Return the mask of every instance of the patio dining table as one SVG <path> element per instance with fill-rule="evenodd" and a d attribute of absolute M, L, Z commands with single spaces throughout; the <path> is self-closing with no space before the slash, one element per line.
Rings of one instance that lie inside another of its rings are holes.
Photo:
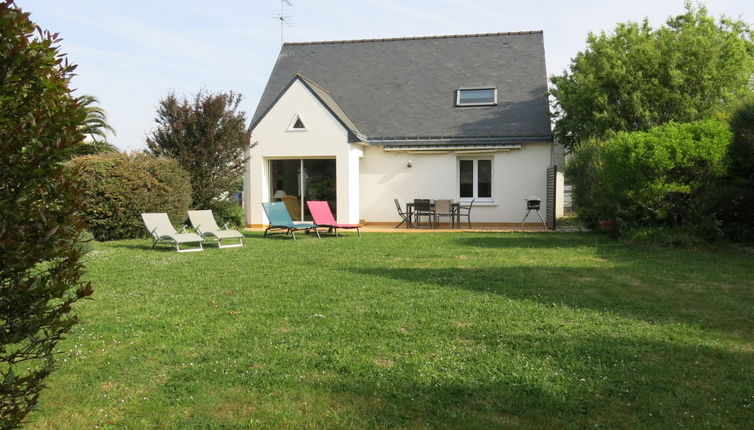
<path fill-rule="evenodd" d="M 461 203 L 457 201 L 451 201 L 451 210 L 454 215 L 451 219 L 451 228 L 453 228 L 453 225 L 460 225 L 460 207 Z M 406 224 L 406 228 L 416 228 L 413 221 L 414 209 L 414 202 L 406 202 L 406 213 L 410 222 Z M 435 200 L 430 200 L 430 207 L 434 209 L 435 205 Z"/>

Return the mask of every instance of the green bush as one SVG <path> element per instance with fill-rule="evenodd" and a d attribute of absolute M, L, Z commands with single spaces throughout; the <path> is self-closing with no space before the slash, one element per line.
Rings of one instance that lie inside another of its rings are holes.
<path fill-rule="evenodd" d="M 734 137 L 728 151 L 728 157 L 730 164 L 727 175 L 720 183 L 716 192 L 709 201 L 710 210 L 715 212 L 716 216 L 722 223 L 722 228 L 725 235 L 731 239 L 749 241 L 754 240 L 754 97 L 750 97 L 738 105 L 733 114 L 730 121 L 731 130 Z"/>
<path fill-rule="evenodd" d="M 210 206 L 216 221 L 221 228 L 226 223 L 233 227 L 246 227 L 245 219 L 245 215 L 242 207 L 237 202 L 228 200 L 214 201 Z"/>
<path fill-rule="evenodd" d="M 745 99 L 737 105 L 730 120 L 731 130 L 734 136 L 728 152 L 730 161 L 730 167 L 729 172 L 732 177 L 744 179 L 754 184 L 754 94 Z"/>
<path fill-rule="evenodd" d="M 575 148 L 567 170 L 574 185 L 574 200 L 585 223 L 594 226 L 599 219 L 611 219 L 616 221 L 621 230 L 653 226 L 694 226 L 711 234 L 716 230 L 712 214 L 706 210 L 704 202 L 713 191 L 713 187 L 726 171 L 725 153 L 733 137 L 726 123 L 717 119 L 683 124 L 670 123 L 652 128 L 645 132 L 622 132 L 606 142 L 583 144 Z"/>
<path fill-rule="evenodd" d="M 596 140 L 581 141 L 575 146 L 568 159 L 565 173 L 572 185 L 572 198 L 579 220 L 588 228 L 596 229 L 598 220 L 613 218 L 616 210 L 608 206 L 613 203 L 603 198 L 605 191 L 600 189 L 602 182 L 600 178 L 604 143 Z"/>
<path fill-rule="evenodd" d="M 191 193 L 188 173 L 173 160 L 168 158 L 157 158 L 142 154 L 106 153 L 75 158 L 69 163 L 70 167 L 80 170 L 85 190 L 83 198 L 85 207 L 82 216 L 92 234 L 98 240 L 110 240 L 143 237 L 147 234 L 140 215 L 145 212 L 167 212 L 173 223 L 182 223 L 186 219 Z"/>

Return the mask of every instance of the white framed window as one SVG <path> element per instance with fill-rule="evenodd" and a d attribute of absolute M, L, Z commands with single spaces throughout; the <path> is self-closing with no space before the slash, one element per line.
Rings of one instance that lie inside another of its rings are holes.
<path fill-rule="evenodd" d="M 456 106 L 491 106 L 497 104 L 497 89 L 494 87 L 472 87 L 467 88 L 458 88 L 456 92 Z"/>
<path fill-rule="evenodd" d="M 307 131 L 307 129 L 305 125 L 298 114 L 296 114 L 291 121 L 288 127 L 287 131 Z"/>
<path fill-rule="evenodd" d="M 460 158 L 458 161 L 458 173 L 459 195 L 459 199 L 475 199 L 492 201 L 493 191 L 493 158 Z"/>

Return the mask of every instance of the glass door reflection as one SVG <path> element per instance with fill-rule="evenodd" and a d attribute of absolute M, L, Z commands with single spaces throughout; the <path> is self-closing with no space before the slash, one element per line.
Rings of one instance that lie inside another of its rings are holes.
<path fill-rule="evenodd" d="M 270 160 L 270 180 L 272 201 L 283 201 L 293 221 L 311 221 L 311 217 L 305 204 L 306 200 L 323 200 L 328 202 L 331 210 L 335 213 L 337 209 L 336 186 L 336 159 L 284 159 L 280 160 Z"/>
<path fill-rule="evenodd" d="M 303 159 L 304 183 L 304 192 L 305 200 L 316 200 L 327 201 L 334 214 L 336 213 L 336 160 L 332 159 Z M 308 221 L 312 219 L 308 209 L 304 203 L 304 219 Z"/>

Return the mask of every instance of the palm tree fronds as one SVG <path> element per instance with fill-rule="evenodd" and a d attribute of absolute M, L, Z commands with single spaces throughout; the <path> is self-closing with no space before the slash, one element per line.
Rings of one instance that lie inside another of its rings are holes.
<path fill-rule="evenodd" d="M 89 95 L 81 95 L 78 99 L 80 105 L 85 109 L 87 114 L 84 122 L 79 129 L 84 135 L 89 137 L 94 142 L 106 142 L 107 138 L 107 131 L 116 136 L 115 130 L 108 124 L 106 111 L 99 106 L 94 105 L 100 102 L 96 97 Z"/>

